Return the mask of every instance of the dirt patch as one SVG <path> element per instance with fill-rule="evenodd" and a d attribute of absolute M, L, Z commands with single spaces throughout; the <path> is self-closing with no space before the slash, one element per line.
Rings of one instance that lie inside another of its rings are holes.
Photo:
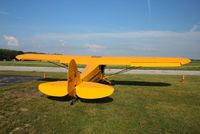
<path fill-rule="evenodd" d="M 19 109 L 21 112 L 27 112 L 28 110 L 29 109 L 23 107 Z"/>

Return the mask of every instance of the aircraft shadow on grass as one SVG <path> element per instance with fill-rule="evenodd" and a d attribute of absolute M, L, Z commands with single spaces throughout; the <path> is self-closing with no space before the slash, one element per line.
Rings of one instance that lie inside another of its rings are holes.
<path fill-rule="evenodd" d="M 139 81 L 125 81 L 113 80 L 111 81 L 113 85 L 128 85 L 143 86 L 156 86 L 160 87 L 171 86 L 171 84 L 170 83 L 160 82 L 153 82 Z"/>
<path fill-rule="evenodd" d="M 106 98 L 96 99 L 90 99 L 92 100 L 88 99 L 80 99 L 81 102 L 88 103 L 108 103 L 113 101 L 113 98 L 109 97 L 104 97 Z"/>
<path fill-rule="evenodd" d="M 80 102 L 89 103 L 108 103 L 113 101 L 114 100 L 110 97 L 104 97 L 106 98 L 96 99 L 90 99 L 92 100 L 88 99 L 83 99 L 79 98 L 78 100 L 82 101 Z M 74 99 L 74 98 L 70 96 L 58 97 L 49 96 L 46 98 L 53 100 L 63 102 L 68 102 L 69 100 L 69 102 Z"/>
<path fill-rule="evenodd" d="M 53 78 L 41 78 L 37 80 L 42 81 L 46 82 L 44 81 L 49 82 L 53 81 L 51 82 L 56 81 L 67 81 L 67 79 Z"/>

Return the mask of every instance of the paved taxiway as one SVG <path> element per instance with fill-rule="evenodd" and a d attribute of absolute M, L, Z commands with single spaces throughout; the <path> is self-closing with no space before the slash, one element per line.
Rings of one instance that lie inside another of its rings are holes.
<path fill-rule="evenodd" d="M 137 70 L 133 70 L 123 73 L 126 74 L 154 74 L 171 75 L 200 75 L 200 71 L 195 71 L 179 70 L 139 70 L 135 69 Z M 8 70 L 17 71 L 28 71 L 45 72 L 67 72 L 67 69 L 59 67 L 35 67 L 19 66 L 0 66 L 0 72 L 1 70 L 4 71 Z M 122 69 L 107 69 L 106 68 L 105 73 L 110 74 L 115 73 L 120 71 Z M 79 71 L 83 71 L 83 68 L 80 68 Z"/>

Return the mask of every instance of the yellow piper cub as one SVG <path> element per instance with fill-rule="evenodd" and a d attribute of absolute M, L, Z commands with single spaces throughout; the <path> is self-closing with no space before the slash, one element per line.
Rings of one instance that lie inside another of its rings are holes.
<path fill-rule="evenodd" d="M 115 56 L 117 57 L 111 56 L 73 56 L 59 55 L 37 54 L 22 54 L 15 57 L 19 60 L 34 60 L 43 61 L 56 62 L 64 64 L 68 64 L 68 81 L 64 81 L 48 82 L 40 84 L 39 87 L 39 91 L 49 96 L 53 96 L 62 97 L 68 95 L 76 98 L 77 97 L 87 99 L 96 99 L 103 98 L 109 96 L 114 92 L 114 88 L 112 86 L 99 83 L 97 82 L 105 82 L 109 83 L 109 81 L 105 79 L 104 70 L 106 65 L 124 65 L 132 67 L 177 67 L 186 64 L 190 62 L 190 60 L 186 58 L 166 57 L 123 57 Z M 84 71 L 81 73 L 78 71 L 77 64 L 85 64 L 87 65 Z"/>

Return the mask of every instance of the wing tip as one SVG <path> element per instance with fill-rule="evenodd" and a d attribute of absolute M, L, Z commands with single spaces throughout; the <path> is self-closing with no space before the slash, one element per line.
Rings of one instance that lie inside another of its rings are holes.
<path fill-rule="evenodd" d="M 182 65 L 187 64 L 191 62 L 191 60 L 187 58 L 183 58 L 182 57 L 181 62 Z"/>
<path fill-rule="evenodd" d="M 21 60 L 24 54 L 20 55 L 18 55 L 17 54 L 16 59 Z"/>
<path fill-rule="evenodd" d="M 17 54 L 16 59 L 21 60 L 25 59 L 26 58 L 31 56 L 31 54 L 20 54 L 22 55 L 18 55 Z"/>

